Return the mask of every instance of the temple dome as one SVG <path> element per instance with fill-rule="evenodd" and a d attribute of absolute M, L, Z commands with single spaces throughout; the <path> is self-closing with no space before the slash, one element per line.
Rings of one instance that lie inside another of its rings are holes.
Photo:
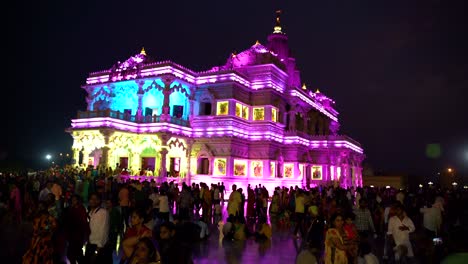
<path fill-rule="evenodd" d="M 280 69 L 285 70 L 285 66 L 280 60 L 276 54 L 263 45 L 257 41 L 255 44 L 248 49 L 243 51 L 238 54 L 233 54 L 229 57 L 225 66 L 227 68 L 238 68 L 246 66 L 260 65 L 267 64 L 273 64 L 280 68 Z"/>

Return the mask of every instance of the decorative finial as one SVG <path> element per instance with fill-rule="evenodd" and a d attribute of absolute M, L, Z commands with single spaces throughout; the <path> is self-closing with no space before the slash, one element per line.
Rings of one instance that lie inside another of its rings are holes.
<path fill-rule="evenodd" d="M 145 56 L 147 55 L 145 50 L 143 46 L 140 53 L 141 54 Z"/>
<path fill-rule="evenodd" d="M 282 29 L 281 25 L 280 18 L 282 12 L 281 10 L 277 10 L 276 13 L 276 21 L 273 33 L 282 33 Z"/>
<path fill-rule="evenodd" d="M 320 89 L 319 91 L 318 87 L 315 93 L 320 93 Z"/>
<path fill-rule="evenodd" d="M 303 82 L 302 88 L 303 90 L 307 90 L 306 84 L 304 83 Z"/>
<path fill-rule="evenodd" d="M 256 40 L 256 41 L 255 45 L 259 45 L 260 44 L 259 40 Z"/>
<path fill-rule="evenodd" d="M 232 59 L 233 57 L 234 59 L 237 55 L 235 51 L 231 54 Z"/>

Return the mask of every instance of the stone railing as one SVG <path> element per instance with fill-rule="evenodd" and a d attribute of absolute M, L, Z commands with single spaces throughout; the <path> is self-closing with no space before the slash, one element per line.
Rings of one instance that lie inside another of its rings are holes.
<path fill-rule="evenodd" d="M 129 114 L 111 110 L 99 110 L 95 111 L 79 111 L 77 115 L 78 119 L 93 118 L 99 118 L 106 117 L 118 119 L 136 123 L 158 123 L 163 122 L 160 115 L 144 116 L 131 115 Z M 181 118 L 170 116 L 168 119 L 169 123 L 189 127 L 189 121 L 185 120 Z"/>

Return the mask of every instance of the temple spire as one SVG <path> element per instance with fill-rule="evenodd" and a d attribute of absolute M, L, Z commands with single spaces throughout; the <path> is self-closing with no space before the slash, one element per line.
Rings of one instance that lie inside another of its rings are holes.
<path fill-rule="evenodd" d="M 283 33 L 282 30 L 280 18 L 282 12 L 281 10 L 277 10 L 276 13 L 276 21 L 273 33 Z"/>
<path fill-rule="evenodd" d="M 147 55 L 145 50 L 143 46 L 140 53 L 141 54 L 145 56 Z"/>

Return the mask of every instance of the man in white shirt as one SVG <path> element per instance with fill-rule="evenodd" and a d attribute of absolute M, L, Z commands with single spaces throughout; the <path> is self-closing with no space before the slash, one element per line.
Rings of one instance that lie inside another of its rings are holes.
<path fill-rule="evenodd" d="M 401 256 L 413 257 L 414 256 L 411 243 L 409 237 L 409 233 L 414 232 L 415 228 L 414 224 L 410 218 L 406 216 L 403 206 L 399 202 L 395 206 L 395 211 L 396 215 L 390 218 L 389 222 L 388 227 L 387 235 L 392 236 L 396 246 L 394 247 L 395 255 L 395 260 L 399 261 Z"/>
<path fill-rule="evenodd" d="M 112 262 L 112 256 L 106 246 L 108 240 L 109 226 L 109 217 L 108 213 L 106 209 L 101 207 L 101 199 L 97 193 L 90 194 L 89 203 L 89 210 L 88 214 L 89 218 L 90 231 L 89 240 L 86 249 L 86 258 L 88 261 L 88 263 L 109 263 L 109 256 Z"/>
<path fill-rule="evenodd" d="M 420 209 L 420 211 L 423 215 L 423 225 L 427 234 L 430 238 L 434 238 L 439 233 L 439 229 L 442 222 L 442 216 L 440 208 L 433 206 L 429 208 L 425 207 Z"/>

